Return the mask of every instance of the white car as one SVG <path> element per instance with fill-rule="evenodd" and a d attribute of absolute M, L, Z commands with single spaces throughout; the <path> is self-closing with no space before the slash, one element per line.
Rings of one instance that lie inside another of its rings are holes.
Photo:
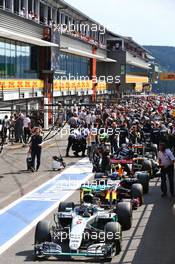
<path fill-rule="evenodd" d="M 121 243 L 122 235 L 121 226 L 118 221 L 117 215 L 111 211 L 105 211 L 104 209 L 92 204 L 89 200 L 92 196 L 88 195 L 86 196 L 85 203 L 80 206 L 74 206 L 74 203 L 60 203 L 57 214 L 54 217 L 54 225 L 50 226 L 48 222 L 42 221 L 37 224 L 35 234 L 35 244 L 34 249 L 36 257 L 44 257 L 53 256 L 57 257 L 66 256 L 72 257 L 79 256 L 92 257 L 100 259 L 110 259 L 121 252 Z"/>

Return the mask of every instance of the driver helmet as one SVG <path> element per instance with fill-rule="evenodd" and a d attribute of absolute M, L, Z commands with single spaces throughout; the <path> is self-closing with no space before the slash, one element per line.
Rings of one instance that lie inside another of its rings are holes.
<path fill-rule="evenodd" d="M 127 144 L 123 144 L 121 145 L 122 149 L 125 148 L 127 148 Z"/>
<path fill-rule="evenodd" d="M 94 199 L 93 194 L 85 194 L 83 199 L 84 203 L 93 204 L 93 199 L 94 201 L 93 197 Z"/>

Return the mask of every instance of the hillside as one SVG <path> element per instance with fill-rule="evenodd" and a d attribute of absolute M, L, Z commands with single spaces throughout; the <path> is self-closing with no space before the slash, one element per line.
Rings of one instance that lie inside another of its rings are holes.
<path fill-rule="evenodd" d="M 157 60 L 159 64 L 160 64 L 163 71 L 175 71 L 175 47 L 161 46 L 145 46 L 145 48 L 149 50 Z"/>
<path fill-rule="evenodd" d="M 145 46 L 146 49 L 149 50 L 156 59 L 160 66 L 160 70 L 162 71 L 171 72 L 175 72 L 175 47 L 163 46 Z M 157 92 L 159 88 L 159 92 L 175 93 L 175 81 L 160 81 L 158 85 L 154 86 L 155 92 L 157 89 Z M 157 88 L 158 86 L 158 89 Z"/>

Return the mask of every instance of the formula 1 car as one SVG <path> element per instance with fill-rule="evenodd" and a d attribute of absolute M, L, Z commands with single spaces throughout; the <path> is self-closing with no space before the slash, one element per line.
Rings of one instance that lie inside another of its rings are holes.
<path fill-rule="evenodd" d="M 126 165 L 128 160 L 128 164 L 132 164 L 132 173 L 144 171 L 147 171 L 149 174 L 150 178 L 153 178 L 159 176 L 158 174 L 159 172 L 159 168 L 158 164 L 152 156 L 150 152 L 146 152 L 146 148 L 144 144 L 132 144 L 134 145 L 126 146 L 121 149 L 117 155 L 114 155 L 111 160 L 111 163 L 116 163 L 115 160 L 119 160 L 119 164 L 121 159 L 121 161 L 126 161 L 125 163 Z"/>
<path fill-rule="evenodd" d="M 144 193 L 148 193 L 149 189 L 149 180 L 155 177 L 159 176 L 159 166 L 157 162 L 153 159 L 149 157 L 147 157 L 145 153 L 145 149 L 144 145 L 140 144 L 136 144 L 128 147 L 126 146 L 123 148 L 121 150 L 117 155 L 113 155 L 110 160 L 111 166 L 111 173 L 112 173 L 116 172 L 116 168 L 120 166 L 121 166 L 123 170 L 127 173 L 128 178 L 132 178 L 132 182 L 134 183 L 134 177 L 135 179 L 135 183 L 141 183 L 143 187 L 143 191 Z M 120 175 L 123 179 L 123 175 L 121 172 Z"/>
<path fill-rule="evenodd" d="M 144 151 L 145 155 L 149 156 L 151 159 L 155 160 L 157 158 L 157 154 L 158 150 L 157 149 L 157 145 L 152 143 L 151 140 L 151 133 L 143 133 L 143 137 L 144 145 L 143 143 L 144 147 Z"/>
<path fill-rule="evenodd" d="M 100 204 L 99 202 L 100 207 L 109 208 L 113 208 L 114 212 L 116 209 L 116 205 L 122 201 L 126 201 L 131 203 L 132 207 L 132 209 L 136 209 L 143 204 L 143 188 L 141 184 L 133 182 L 131 178 L 129 181 L 113 178 L 112 176 L 108 176 L 101 173 L 98 173 L 94 175 L 97 179 L 94 180 L 81 185 L 80 190 L 80 202 L 84 202 L 84 196 L 87 194 L 91 193 L 95 198 L 99 198 L 100 202 Z"/>
<path fill-rule="evenodd" d="M 143 193 L 148 193 L 149 191 L 149 186 L 150 176 L 149 171 L 146 170 L 147 167 L 144 167 L 139 164 L 136 163 L 135 159 L 122 160 L 112 159 L 111 160 L 111 174 L 108 176 L 112 175 L 111 176 L 119 178 L 121 181 L 121 185 L 126 188 L 132 188 L 130 187 L 134 184 L 140 183 L 142 185 L 143 189 Z M 138 158 L 137 161 L 138 163 Z"/>
<path fill-rule="evenodd" d="M 146 145 L 142 144 L 136 144 L 131 146 L 134 153 L 133 166 L 133 171 L 147 171 L 149 174 L 151 179 L 152 178 L 157 177 L 159 172 L 159 167 L 157 161 L 156 163 L 157 153 L 157 147 L 153 144 L 148 148 Z"/>
<path fill-rule="evenodd" d="M 72 202 L 68 203 L 63 202 L 59 204 L 58 212 L 54 216 L 54 223 L 51 227 L 48 222 L 42 221 L 37 224 L 35 232 L 35 238 L 34 251 L 37 258 L 49 257 L 50 256 L 61 257 L 66 256 L 71 257 L 80 256 L 91 257 L 100 259 L 101 258 L 107 260 L 120 253 L 121 249 L 122 231 L 120 223 L 118 221 L 118 215 L 113 212 L 105 210 L 97 206 L 92 204 L 92 199 L 91 195 L 86 195 L 82 205 L 76 206 Z"/>

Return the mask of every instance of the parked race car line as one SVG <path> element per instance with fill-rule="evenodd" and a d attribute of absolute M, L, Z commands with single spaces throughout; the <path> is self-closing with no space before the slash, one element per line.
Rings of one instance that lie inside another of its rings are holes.
<path fill-rule="evenodd" d="M 81 160 L 74 165 L 67 168 L 61 173 L 58 174 L 52 179 L 43 184 L 31 192 L 22 197 L 0 211 L 0 224 L 2 228 L 0 235 L 0 254 L 1 254 L 16 242 L 36 225 L 38 221 L 42 220 L 48 215 L 59 205 L 60 201 L 64 201 L 73 194 L 75 190 L 79 188 L 82 183 L 92 177 L 92 167 L 87 158 Z"/>

